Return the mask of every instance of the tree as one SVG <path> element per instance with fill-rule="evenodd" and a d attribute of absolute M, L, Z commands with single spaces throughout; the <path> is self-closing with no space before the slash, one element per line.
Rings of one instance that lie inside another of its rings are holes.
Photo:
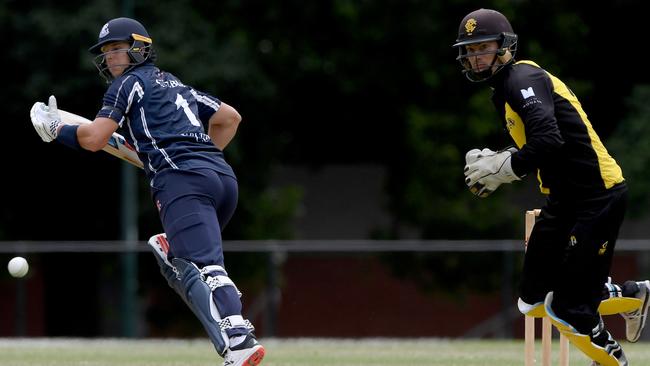
<path fill-rule="evenodd" d="M 632 217 L 637 217 L 646 213 L 650 196 L 650 188 L 646 182 L 650 182 L 650 147 L 648 143 L 650 139 L 650 106 L 647 101 L 650 100 L 650 85 L 637 85 L 626 100 L 627 115 L 621 122 L 608 141 L 612 154 L 621 166 L 629 188 L 629 212 Z"/>

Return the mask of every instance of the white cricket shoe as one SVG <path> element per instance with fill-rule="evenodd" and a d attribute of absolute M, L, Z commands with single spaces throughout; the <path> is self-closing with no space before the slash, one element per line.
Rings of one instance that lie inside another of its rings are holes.
<path fill-rule="evenodd" d="M 650 280 L 637 282 L 639 289 L 635 296 L 642 301 L 641 306 L 635 311 L 620 314 L 625 319 L 626 327 L 626 339 L 630 342 L 637 342 L 645 325 L 647 317 L 648 309 L 650 305 Z"/>
<path fill-rule="evenodd" d="M 254 336 L 249 334 L 243 342 L 227 350 L 226 355 L 225 353 L 223 366 L 256 366 L 260 364 L 265 354 L 265 350 L 263 346 L 257 342 Z"/>

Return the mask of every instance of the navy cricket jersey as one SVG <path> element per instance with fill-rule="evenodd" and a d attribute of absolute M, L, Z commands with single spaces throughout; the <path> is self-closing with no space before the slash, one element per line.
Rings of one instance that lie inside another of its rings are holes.
<path fill-rule="evenodd" d="M 134 68 L 113 81 L 104 95 L 102 108 L 96 116 L 110 118 L 119 124 L 118 130 L 136 150 L 143 164 L 148 178 L 152 180 L 158 172 L 167 169 L 191 170 L 198 168 L 209 168 L 230 176 L 235 177 L 233 170 L 225 160 L 222 152 L 212 143 L 203 126 L 215 112 L 219 110 L 221 103 L 217 98 L 184 85 L 180 80 L 171 74 L 160 70 L 152 64 L 146 64 Z"/>

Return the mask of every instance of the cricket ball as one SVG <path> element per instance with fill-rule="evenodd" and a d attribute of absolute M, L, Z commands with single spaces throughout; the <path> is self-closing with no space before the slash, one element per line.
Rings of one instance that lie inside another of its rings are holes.
<path fill-rule="evenodd" d="M 27 273 L 29 269 L 29 265 L 25 258 L 21 257 L 14 257 L 9 261 L 8 266 L 8 270 L 10 274 L 14 277 L 19 278 L 24 277 Z"/>

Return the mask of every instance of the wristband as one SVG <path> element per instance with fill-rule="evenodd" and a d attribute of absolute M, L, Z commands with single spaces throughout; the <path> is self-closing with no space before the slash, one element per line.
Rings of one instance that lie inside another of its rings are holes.
<path fill-rule="evenodd" d="M 56 140 L 61 143 L 67 146 L 76 150 L 82 149 L 80 145 L 77 137 L 77 133 L 78 125 L 63 125 L 60 129 Z"/>

